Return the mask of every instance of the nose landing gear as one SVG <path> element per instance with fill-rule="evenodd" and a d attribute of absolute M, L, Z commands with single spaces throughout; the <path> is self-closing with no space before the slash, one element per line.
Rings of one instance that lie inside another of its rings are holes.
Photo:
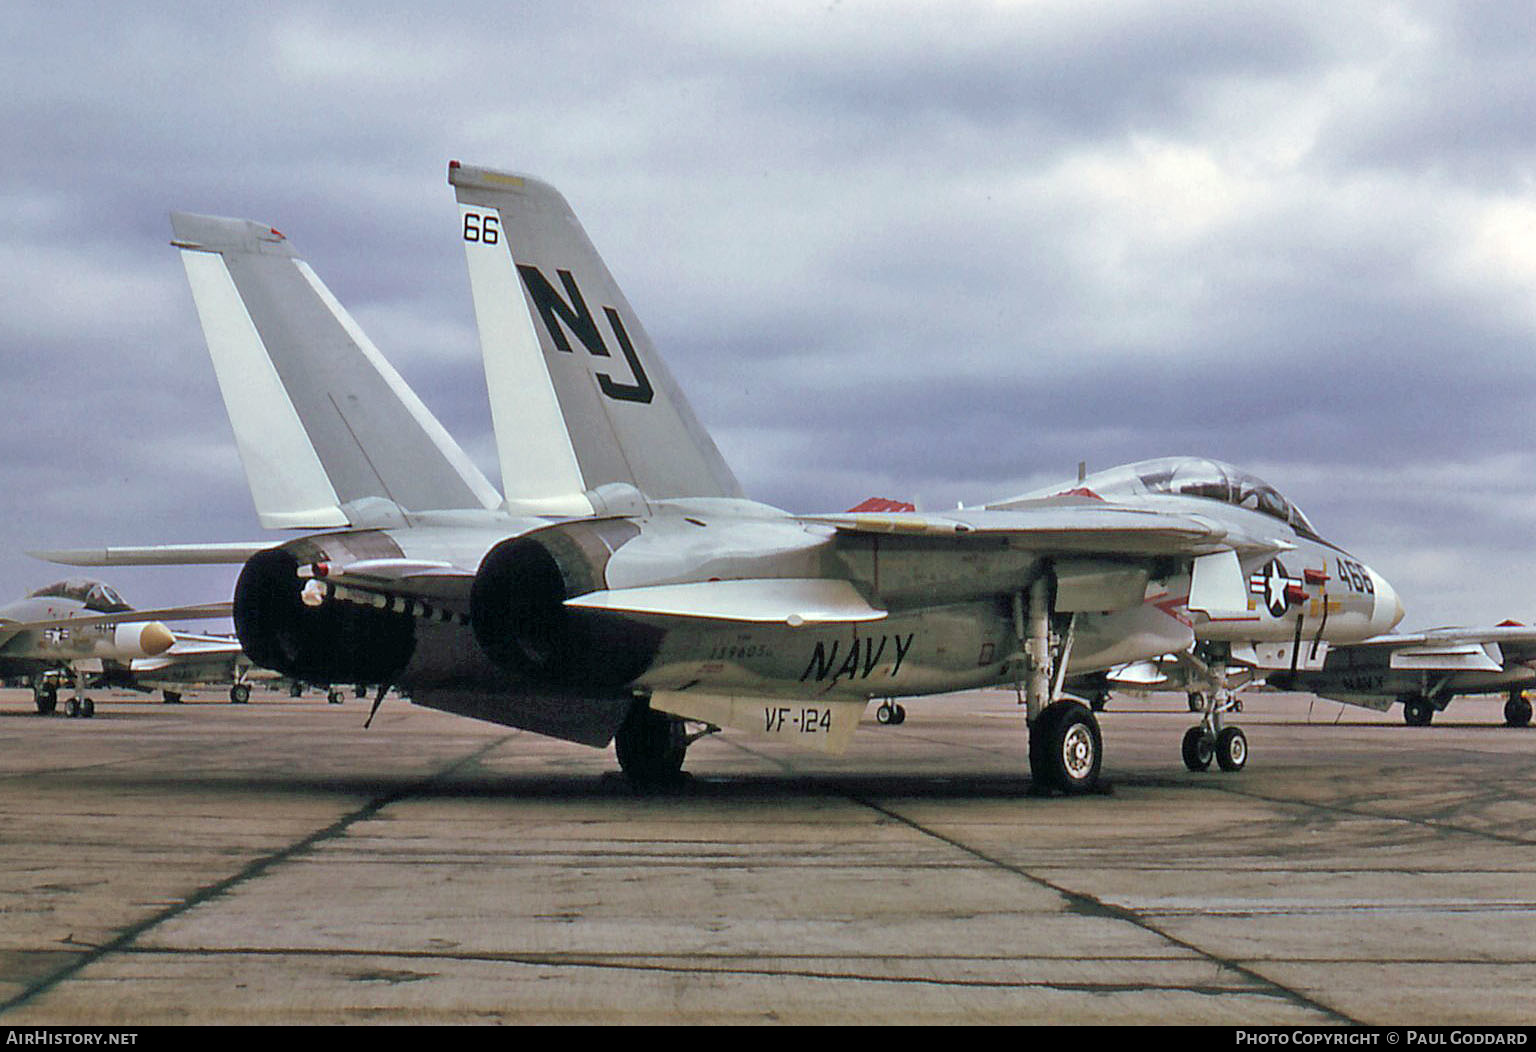
<path fill-rule="evenodd" d="M 1222 771 L 1231 772 L 1242 770 L 1246 763 L 1248 752 L 1245 734 L 1237 726 L 1224 726 L 1225 713 L 1241 711 L 1240 704 L 1228 686 L 1228 672 L 1226 662 L 1219 659 L 1208 663 L 1192 654 L 1180 656 L 1193 678 L 1198 678 L 1202 687 L 1189 693 L 1191 711 L 1198 711 L 1202 715 L 1200 724 L 1187 730 L 1180 747 L 1184 764 L 1191 771 L 1206 771 L 1214 759 Z"/>

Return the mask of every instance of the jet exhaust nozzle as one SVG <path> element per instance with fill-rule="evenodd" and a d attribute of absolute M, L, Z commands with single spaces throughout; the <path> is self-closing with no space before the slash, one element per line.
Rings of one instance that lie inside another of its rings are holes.
<path fill-rule="evenodd" d="M 317 684 L 375 684 L 392 682 L 413 656 L 416 643 L 415 619 L 406 613 L 338 601 L 311 606 L 301 598 L 306 581 L 297 574 L 302 559 L 281 546 L 258 553 L 245 563 L 234 592 L 233 619 L 241 646 L 254 663 L 301 681 Z"/>
<path fill-rule="evenodd" d="M 565 599 L 605 588 L 605 567 L 613 552 L 640 532 L 633 524 L 616 519 L 555 525 L 501 542 L 483 558 L 471 591 L 471 622 L 477 642 L 492 661 L 518 678 L 543 687 L 585 687 L 591 689 L 617 689 L 632 681 L 650 664 L 663 632 L 603 613 L 565 607 Z"/>

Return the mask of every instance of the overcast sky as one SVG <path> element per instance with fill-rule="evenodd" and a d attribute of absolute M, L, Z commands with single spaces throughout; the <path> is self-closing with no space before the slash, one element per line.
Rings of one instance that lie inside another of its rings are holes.
<path fill-rule="evenodd" d="M 0 283 L 6 315 L 0 329 L 0 598 L 71 573 L 24 557 L 25 548 L 261 538 L 166 216 L 171 208 L 254 218 L 282 229 L 493 481 L 499 476 L 447 160 L 529 171 L 563 190 L 750 495 L 796 511 L 840 510 L 874 494 L 940 507 L 992 498 L 1126 461 L 1190 452 L 1254 470 L 1303 507 L 1321 532 L 1385 574 L 1405 597 L 1409 627 L 1536 618 L 1536 62 L 1536 18 L 1529 3 L 1418 3 L 675 3 L 122 5 L 10 2 L 0 43 Z M 138 606 L 228 597 L 234 569 L 101 570 Z"/>

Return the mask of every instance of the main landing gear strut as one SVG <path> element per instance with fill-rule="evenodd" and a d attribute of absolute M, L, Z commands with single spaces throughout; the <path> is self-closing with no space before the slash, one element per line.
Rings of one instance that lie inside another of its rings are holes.
<path fill-rule="evenodd" d="M 678 717 L 651 709 L 648 698 L 637 698 L 614 738 L 617 759 L 626 778 L 637 788 L 661 788 L 678 784 L 683 778 L 681 771 L 688 747 L 694 739 L 689 737 L 684 721 Z"/>
<path fill-rule="evenodd" d="M 1019 687 L 1029 726 L 1029 757 L 1032 782 L 1038 789 L 1073 795 L 1091 792 L 1098 787 L 1102 758 L 1102 738 L 1096 717 L 1087 705 L 1059 696 L 1074 638 L 1075 615 L 1053 614 L 1050 581 L 1044 573 L 1030 586 L 1027 602 L 1023 592 L 1013 595 L 1014 627 L 1019 650 L 1013 657 L 1023 679 Z"/>

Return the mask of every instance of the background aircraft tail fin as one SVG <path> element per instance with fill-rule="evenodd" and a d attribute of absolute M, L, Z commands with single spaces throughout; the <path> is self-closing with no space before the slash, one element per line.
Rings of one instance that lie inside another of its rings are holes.
<path fill-rule="evenodd" d="M 448 180 L 455 187 L 489 389 L 504 486 L 510 504 L 546 505 L 610 483 L 629 483 L 650 497 L 740 497 L 741 487 L 684 398 L 618 286 L 561 194 L 538 179 L 451 163 Z"/>
<path fill-rule="evenodd" d="M 399 512 L 497 507 L 501 496 L 382 356 L 348 313 L 278 231 L 253 221 L 172 213 L 174 244 L 181 254 L 259 518 L 267 528 L 384 525 L 401 521 Z"/>

